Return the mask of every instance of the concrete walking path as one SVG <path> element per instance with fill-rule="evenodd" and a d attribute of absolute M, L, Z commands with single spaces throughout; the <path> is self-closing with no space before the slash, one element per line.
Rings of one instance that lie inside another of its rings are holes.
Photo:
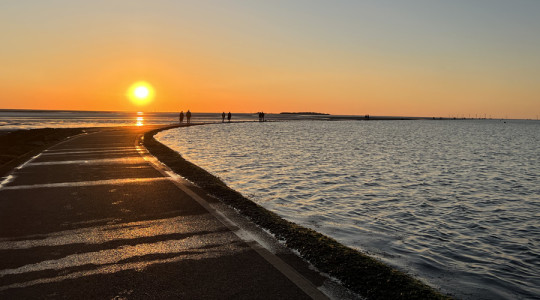
<path fill-rule="evenodd" d="M 0 183 L 0 299 L 53 298 L 136 299 L 140 298 L 177 299 L 326 299 L 325 295 L 316 288 L 324 280 L 291 254 L 281 250 L 269 251 L 254 240 L 268 241 L 268 237 L 253 238 L 252 229 L 244 230 L 234 219 L 233 214 L 216 209 L 220 206 L 154 160 L 138 142 L 140 135 L 153 127 L 125 127 L 105 130 L 72 138 L 48 149 L 21 166 Z"/>

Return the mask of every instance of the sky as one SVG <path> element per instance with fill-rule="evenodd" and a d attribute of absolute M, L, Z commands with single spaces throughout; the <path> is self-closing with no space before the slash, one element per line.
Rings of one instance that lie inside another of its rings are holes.
<path fill-rule="evenodd" d="M 21 0 L 1 0 L 0 8 L 0 109 L 41 109 L 127 111 L 177 111 L 190 109 L 195 112 L 280 112 L 308 111 L 347 115 L 363 115 L 447 117 L 489 116 L 499 118 L 538 118 L 540 110 L 540 0 L 407 0 L 306 1 L 302 0 L 243 1 L 113 0 L 74 1 L 60 0 L 39 1 Z M 147 106 L 136 106 L 125 94 L 132 84 L 143 80 L 153 86 L 154 98 Z"/>

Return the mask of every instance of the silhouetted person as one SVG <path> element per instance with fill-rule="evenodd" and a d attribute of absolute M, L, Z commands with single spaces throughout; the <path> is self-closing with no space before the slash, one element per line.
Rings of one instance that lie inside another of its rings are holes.
<path fill-rule="evenodd" d="M 227 116 L 228 122 L 230 123 L 232 116 L 231 112 L 229 112 Z"/>
<path fill-rule="evenodd" d="M 262 122 L 265 122 L 265 116 L 264 112 L 261 112 L 261 118 Z"/>
<path fill-rule="evenodd" d="M 181 111 L 179 115 L 179 122 L 182 123 L 183 123 L 184 115 L 183 111 Z"/>
<path fill-rule="evenodd" d="M 221 114 L 222 118 L 222 124 L 224 121 L 226 116 L 225 112 L 222 112 L 222 116 Z"/>
<path fill-rule="evenodd" d="M 189 110 L 186 112 L 187 124 L 190 124 L 191 114 L 190 110 Z"/>

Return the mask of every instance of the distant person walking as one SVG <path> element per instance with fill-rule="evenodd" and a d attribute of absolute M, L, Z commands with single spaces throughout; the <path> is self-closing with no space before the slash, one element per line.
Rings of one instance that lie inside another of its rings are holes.
<path fill-rule="evenodd" d="M 230 124 L 232 116 L 231 112 L 230 111 L 227 116 L 228 121 Z"/>
<path fill-rule="evenodd" d="M 264 112 L 261 112 L 261 118 L 262 122 L 265 122 L 265 116 Z"/>
<path fill-rule="evenodd" d="M 221 114 L 222 118 L 222 122 L 223 124 L 226 116 L 225 112 L 222 112 L 222 116 Z"/>
<path fill-rule="evenodd" d="M 184 115 L 183 111 L 181 111 L 179 115 L 179 122 L 182 123 L 183 123 Z"/>
<path fill-rule="evenodd" d="M 186 113 L 187 123 L 188 124 L 190 124 L 191 116 L 192 115 L 189 109 Z"/>

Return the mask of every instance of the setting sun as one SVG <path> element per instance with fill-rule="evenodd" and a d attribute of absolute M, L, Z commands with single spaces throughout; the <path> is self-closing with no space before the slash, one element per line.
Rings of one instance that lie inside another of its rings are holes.
<path fill-rule="evenodd" d="M 149 92 L 148 88 L 144 86 L 139 86 L 141 87 L 137 87 L 134 92 L 135 96 L 140 99 L 144 99 L 148 96 Z"/>
<path fill-rule="evenodd" d="M 143 81 L 139 81 L 130 86 L 127 92 L 127 97 L 136 105 L 140 106 L 145 105 L 152 101 L 154 95 L 154 91 L 152 87 L 149 83 Z"/>

